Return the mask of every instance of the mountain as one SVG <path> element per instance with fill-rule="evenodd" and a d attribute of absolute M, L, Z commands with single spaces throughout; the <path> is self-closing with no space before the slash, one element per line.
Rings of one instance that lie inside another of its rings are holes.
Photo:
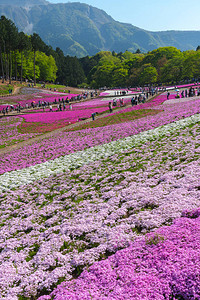
<path fill-rule="evenodd" d="M 61 48 L 66 55 L 82 57 L 87 55 L 91 56 L 102 50 L 121 52 L 126 50 L 134 52 L 139 48 L 143 52 L 147 52 L 159 47 L 168 46 L 174 46 L 182 50 L 196 49 L 200 42 L 200 31 L 171 31 L 151 32 L 134 26 L 130 24 L 122 23 L 116 21 L 104 11 L 83 3 L 76 2 L 72 3 L 65 3 L 53 4 L 44 0 L 1 0 L 0 7 L 0 14 L 9 18 L 15 23 L 19 30 L 29 34 L 35 32 L 39 34 L 44 41 L 55 49 L 57 47 Z"/>
<path fill-rule="evenodd" d="M 29 7 L 38 5 L 42 5 L 51 4 L 48 1 L 44 0 L 33 0 L 35 1 L 27 0 L 1 0 L 1 5 L 5 5 L 8 6 L 6 5 L 21 7 Z"/>

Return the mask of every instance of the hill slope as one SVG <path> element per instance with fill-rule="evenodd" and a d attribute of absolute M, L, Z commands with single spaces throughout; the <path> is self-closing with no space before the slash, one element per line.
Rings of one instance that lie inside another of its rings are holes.
<path fill-rule="evenodd" d="M 93 55 L 102 50 L 106 50 L 119 52 L 127 50 L 136 51 L 139 47 L 141 51 L 146 52 L 162 46 L 174 46 L 182 50 L 195 49 L 200 43 L 200 31 L 178 31 L 152 32 L 141 29 L 130 24 L 121 23 L 116 21 L 102 10 L 96 8 L 85 4 L 79 3 L 51 4 L 44 0 L 38 0 L 34 1 L 28 0 L 1 0 L 0 10 L 0 14 L 12 19 L 20 30 L 30 34 L 34 32 L 38 33 L 45 42 L 54 48 L 59 47 L 67 54 L 79 57 L 89 55 Z"/>

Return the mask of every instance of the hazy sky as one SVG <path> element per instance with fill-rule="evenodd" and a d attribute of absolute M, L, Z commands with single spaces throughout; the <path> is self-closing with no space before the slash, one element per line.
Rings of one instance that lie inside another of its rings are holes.
<path fill-rule="evenodd" d="M 132 0 L 85 0 L 81 1 L 55 0 L 48 0 L 49 2 L 56 3 L 78 2 L 85 3 L 104 10 L 104 11 L 110 15 L 117 21 L 129 23 L 141 28 L 154 31 L 165 30 L 200 30 L 200 0 Z"/>

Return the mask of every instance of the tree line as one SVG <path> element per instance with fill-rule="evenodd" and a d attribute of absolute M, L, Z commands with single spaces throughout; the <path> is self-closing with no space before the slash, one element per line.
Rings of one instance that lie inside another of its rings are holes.
<path fill-rule="evenodd" d="M 51 55 L 47 56 L 42 50 L 45 45 L 39 36 L 40 35 L 35 34 L 28 36 L 22 32 L 18 32 L 17 28 L 13 22 L 5 17 L 6 16 L 1 16 L 0 23 L 0 60 L 2 81 L 7 80 L 11 83 L 13 78 L 18 79 L 22 82 L 23 79 L 33 79 L 35 84 L 37 79 L 42 80 L 49 80 L 53 81 L 57 79 L 56 78 L 57 67 L 54 59 Z"/>
<path fill-rule="evenodd" d="M 200 47 L 198 46 L 196 50 L 183 51 L 183 52 L 174 47 L 161 47 L 147 53 L 140 53 L 140 50 L 135 53 L 126 51 L 118 53 L 105 51 L 106 52 L 101 52 L 92 57 L 85 57 L 80 59 L 88 84 L 95 88 L 107 86 L 108 87 L 117 87 L 142 86 L 151 84 L 167 84 L 200 80 Z"/>
<path fill-rule="evenodd" d="M 2 83 L 6 80 L 11 83 L 12 79 L 23 81 L 26 79 L 31 80 L 36 84 L 36 81 L 51 82 L 59 82 L 63 84 L 68 84 L 74 86 L 76 86 L 84 81 L 84 72 L 78 58 L 69 56 L 65 57 L 61 49 L 57 48 L 54 51 L 51 46 L 46 45 L 42 40 L 38 34 L 34 33 L 31 35 L 27 35 L 22 32 L 18 32 L 18 29 L 12 21 L 4 16 L 1 16 L 0 21 L 0 72 L 2 79 Z"/>
<path fill-rule="evenodd" d="M 66 56 L 60 48 L 53 49 L 52 47 L 44 43 L 38 34 L 27 35 L 19 31 L 13 22 L 2 15 L 0 21 L 0 66 L 2 81 L 7 80 L 11 82 L 12 78 L 22 81 L 26 79 L 33 80 L 34 84 L 38 81 L 45 81 L 54 82 L 66 85 L 83 87 L 89 86 L 93 88 L 106 87 L 144 86 L 150 84 L 165 84 L 176 83 L 182 81 L 199 80 L 200 68 L 200 46 L 195 50 L 181 51 L 174 47 L 162 47 L 146 53 L 142 53 L 138 50 L 134 53 L 128 51 L 118 53 L 107 51 L 102 51 L 91 57 L 88 56 L 81 58 Z"/>

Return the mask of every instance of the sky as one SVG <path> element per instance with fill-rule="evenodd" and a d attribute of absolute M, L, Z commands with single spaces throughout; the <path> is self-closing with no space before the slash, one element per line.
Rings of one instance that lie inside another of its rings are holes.
<path fill-rule="evenodd" d="M 140 28 L 152 31 L 173 30 L 200 30 L 200 0 L 131 0 L 85 0 L 81 1 L 56 0 L 48 0 L 49 2 L 54 3 L 58 3 L 79 2 L 88 4 L 103 10 L 117 21 L 125 23 L 129 23 Z"/>

